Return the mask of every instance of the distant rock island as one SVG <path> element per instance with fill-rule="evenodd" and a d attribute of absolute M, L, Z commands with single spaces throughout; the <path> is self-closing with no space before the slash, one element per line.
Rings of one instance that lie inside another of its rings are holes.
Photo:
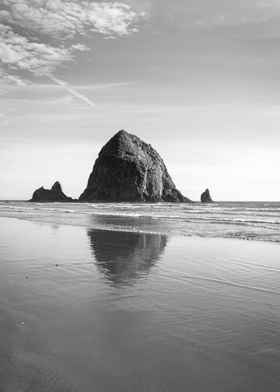
<path fill-rule="evenodd" d="M 29 201 L 36 202 L 70 202 L 74 201 L 72 198 L 65 195 L 62 190 L 61 184 L 57 181 L 53 185 L 50 190 L 43 187 L 41 187 L 34 192 L 31 200 Z"/>
<path fill-rule="evenodd" d="M 32 198 L 28 201 L 35 202 L 143 202 L 191 202 L 191 200 L 184 196 L 176 187 L 162 159 L 158 153 L 151 145 L 146 143 L 138 137 L 123 130 L 121 130 L 114 135 L 102 148 L 94 164 L 93 169 L 89 177 L 87 187 L 77 200 L 67 196 L 63 193 L 61 185 L 58 181 L 49 189 L 45 189 L 43 186 L 34 191 Z M 201 196 L 201 202 L 212 202 L 208 189 Z"/>
<path fill-rule="evenodd" d="M 201 194 L 201 202 L 204 203 L 213 203 L 213 201 L 210 195 L 210 192 L 208 188 Z"/>
<path fill-rule="evenodd" d="M 129 133 L 124 130 L 121 130 L 113 136 L 101 150 L 98 157 L 95 162 L 92 172 L 89 177 L 87 187 L 78 199 L 83 202 L 186 202 L 190 202 L 189 198 L 184 197 L 176 187 L 170 176 L 162 159 L 156 150 L 136 136 Z"/>

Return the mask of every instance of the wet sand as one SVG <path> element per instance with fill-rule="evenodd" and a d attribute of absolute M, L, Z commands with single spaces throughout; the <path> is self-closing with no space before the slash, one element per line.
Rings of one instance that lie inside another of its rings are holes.
<path fill-rule="evenodd" d="M 7 218 L 0 219 L 0 392 L 62 392 L 66 391 L 93 392 L 169 391 L 210 392 L 238 391 L 251 392 L 280 392 L 280 261 L 278 244 L 223 239 L 168 237 L 163 235 L 86 230 L 85 228 L 34 223 Z"/>

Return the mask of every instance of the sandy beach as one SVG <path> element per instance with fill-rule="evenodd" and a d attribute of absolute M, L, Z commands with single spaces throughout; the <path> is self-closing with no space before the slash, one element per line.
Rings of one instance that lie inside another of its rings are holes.
<path fill-rule="evenodd" d="M 1 217 L 0 281 L 0 391 L 10 392 L 119 391 L 214 391 L 278 392 L 280 388 L 279 368 L 280 352 L 279 326 L 280 322 L 279 302 L 280 298 L 279 279 L 279 244 L 223 239 L 171 237 L 159 234 L 126 233 L 25 221 Z"/>

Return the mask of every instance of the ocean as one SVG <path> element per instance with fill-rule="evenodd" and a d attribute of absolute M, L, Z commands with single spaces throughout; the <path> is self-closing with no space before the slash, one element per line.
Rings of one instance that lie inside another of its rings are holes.
<path fill-rule="evenodd" d="M 233 238 L 245 240 L 253 240 L 273 242 L 280 242 L 280 202 L 221 202 L 210 204 L 193 203 L 189 204 L 175 204 L 163 203 L 151 204 L 127 203 L 33 203 L 18 201 L 0 201 L 0 216 L 17 218 L 34 221 L 76 226 L 82 226 L 92 229 L 103 229 L 116 231 L 139 232 L 191 237 L 195 236 L 217 238 Z"/>

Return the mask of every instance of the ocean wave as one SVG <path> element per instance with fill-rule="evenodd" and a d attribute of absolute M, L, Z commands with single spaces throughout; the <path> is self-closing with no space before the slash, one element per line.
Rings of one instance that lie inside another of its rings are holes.
<path fill-rule="evenodd" d="M 276 242 L 280 242 L 280 225 L 279 214 L 267 215 L 267 209 L 280 211 L 280 203 L 266 203 L 266 210 L 262 203 L 256 203 L 253 207 L 251 202 L 242 204 L 242 208 L 238 209 L 239 203 L 233 206 L 224 203 L 207 206 L 199 204 L 193 205 L 161 203 L 157 204 L 107 203 L 40 203 L 30 204 L 22 202 L 0 202 L 0 216 L 24 219 L 41 222 L 79 226 L 99 229 L 155 233 L 172 235 L 229 238 Z M 229 209 L 235 207 L 234 213 L 229 213 Z M 248 213 L 249 206 L 255 212 Z"/>

